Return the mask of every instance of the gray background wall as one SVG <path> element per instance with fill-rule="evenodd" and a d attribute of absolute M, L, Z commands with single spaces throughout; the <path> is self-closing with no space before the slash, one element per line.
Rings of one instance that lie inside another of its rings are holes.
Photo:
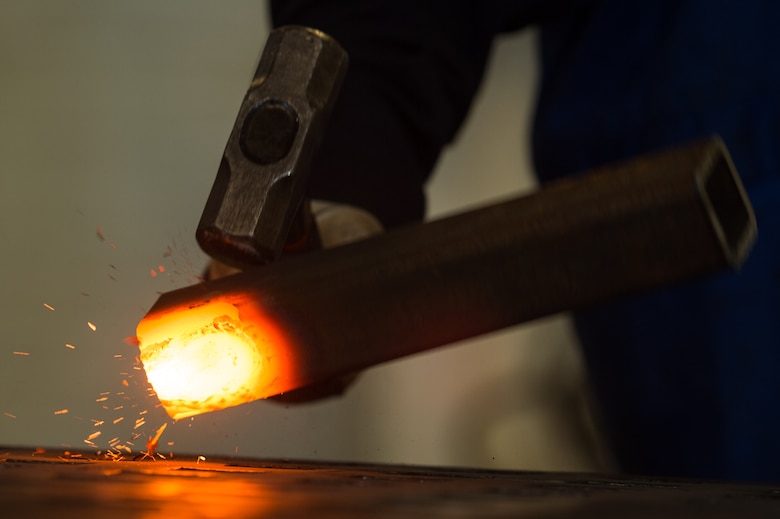
<path fill-rule="evenodd" d="M 207 261 L 192 237 L 229 131 L 269 30 L 264 1 L 104 1 L 2 0 L 0 4 L 0 237 L 2 248 L 0 315 L 0 445 L 105 450 L 111 442 L 142 449 L 145 437 L 169 420 L 149 395 L 135 359 L 138 349 L 124 341 L 160 293 L 193 283 Z M 371 369 L 344 398 L 291 408 L 263 401 L 170 424 L 161 441 L 163 452 L 516 468 L 591 470 L 603 467 L 583 416 L 584 377 L 576 344 L 565 316 L 559 316 Z M 533 32 L 498 40 L 486 81 L 466 127 L 442 159 L 429 189 L 431 218 L 534 188 L 526 143 L 536 75 Z"/>

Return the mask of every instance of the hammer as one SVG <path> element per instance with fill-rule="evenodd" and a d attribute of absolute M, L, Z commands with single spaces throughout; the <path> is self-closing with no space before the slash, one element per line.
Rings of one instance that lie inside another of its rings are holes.
<path fill-rule="evenodd" d="M 239 266 L 267 264 L 230 276 L 163 294 L 137 326 L 142 361 L 149 379 L 168 414 L 177 419 L 325 383 L 381 363 L 566 310 L 580 308 L 727 267 L 738 268 L 745 259 L 756 236 L 755 216 L 723 142 L 714 137 L 552 183 L 535 193 L 432 222 L 400 228 L 363 241 L 328 250 L 317 250 L 280 262 L 271 262 L 279 253 L 289 212 L 299 209 L 300 186 L 292 190 L 293 176 L 311 164 L 312 152 L 295 146 L 302 141 L 300 121 L 296 135 L 272 139 L 276 162 L 257 164 L 261 154 L 245 142 L 248 127 L 259 126 L 258 136 L 273 130 L 269 123 L 254 120 L 253 110 L 269 102 L 259 98 L 242 107 L 198 232 L 201 245 L 219 259 Z M 273 59 L 263 56 L 258 75 L 269 82 L 288 54 L 277 52 Z M 296 70 L 297 78 L 334 77 L 338 74 L 312 74 L 321 64 L 295 58 L 296 68 L 308 63 L 308 71 Z M 280 41 L 273 33 L 268 45 L 280 51 L 291 33 L 286 31 Z M 277 172 L 270 183 L 254 174 L 262 166 Z M 285 98 L 281 118 L 290 127 L 292 103 Z M 305 38 L 322 34 L 297 27 L 289 30 Z M 232 188 L 233 171 L 245 172 Z"/>
<path fill-rule="evenodd" d="M 196 239 L 203 250 L 213 258 L 229 265 L 240 268 L 265 264 L 276 260 L 284 250 L 297 251 L 307 247 L 316 248 L 318 243 L 317 232 L 305 198 L 305 190 L 312 161 L 320 143 L 348 65 L 347 54 L 336 41 L 320 31 L 305 27 L 289 26 L 276 29 L 271 32 L 253 79 L 241 105 L 213 185 L 196 232 Z"/>

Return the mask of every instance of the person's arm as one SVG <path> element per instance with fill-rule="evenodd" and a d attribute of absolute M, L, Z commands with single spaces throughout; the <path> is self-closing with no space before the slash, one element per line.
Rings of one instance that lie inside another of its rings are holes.
<path fill-rule="evenodd" d="M 443 147 L 452 140 L 464 119 L 481 80 L 493 38 L 500 32 L 523 25 L 523 19 L 537 19 L 540 13 L 533 7 L 546 2 L 466 2 L 441 1 L 334 1 L 280 0 L 271 2 L 274 26 L 293 24 L 310 26 L 324 31 L 342 44 L 349 54 L 350 67 L 310 180 L 310 193 L 313 198 L 362 207 L 378 217 L 386 228 L 421 220 L 425 211 L 423 187 Z"/>

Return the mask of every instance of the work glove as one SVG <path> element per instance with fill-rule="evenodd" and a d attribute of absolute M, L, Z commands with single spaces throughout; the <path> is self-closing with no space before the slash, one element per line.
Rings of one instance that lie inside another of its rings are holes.
<path fill-rule="evenodd" d="M 318 229 L 321 246 L 326 249 L 358 241 L 383 232 L 383 226 L 371 213 L 363 209 L 350 205 L 318 200 L 312 200 L 311 205 L 311 212 Z M 207 279 L 216 279 L 240 272 L 240 269 L 225 264 L 215 260 L 209 262 Z"/>
<path fill-rule="evenodd" d="M 354 206 L 343 204 L 317 200 L 312 200 L 311 205 L 311 211 L 319 233 L 319 238 L 322 248 L 332 248 L 361 240 L 383 232 L 383 226 L 370 212 Z M 300 403 L 340 395 L 355 381 L 358 373 L 306 387 L 270 398 L 282 403 Z M 212 259 L 208 268 L 208 279 L 215 279 L 237 273 L 241 270 Z"/>

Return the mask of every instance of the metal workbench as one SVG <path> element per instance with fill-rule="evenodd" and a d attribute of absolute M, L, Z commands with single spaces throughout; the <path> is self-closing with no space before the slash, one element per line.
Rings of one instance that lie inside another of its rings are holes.
<path fill-rule="evenodd" d="M 2 517 L 112 518 L 165 517 L 169 519 L 206 517 L 257 518 L 319 517 L 421 518 L 464 517 L 493 518 L 699 518 L 735 518 L 744 519 L 780 517 L 780 485 L 754 484 L 582 474 L 480 470 L 390 465 L 254 460 L 237 458 L 205 459 L 195 455 L 143 461 L 105 459 L 93 453 L 65 453 L 52 450 L 0 449 L 0 509 Z"/>

